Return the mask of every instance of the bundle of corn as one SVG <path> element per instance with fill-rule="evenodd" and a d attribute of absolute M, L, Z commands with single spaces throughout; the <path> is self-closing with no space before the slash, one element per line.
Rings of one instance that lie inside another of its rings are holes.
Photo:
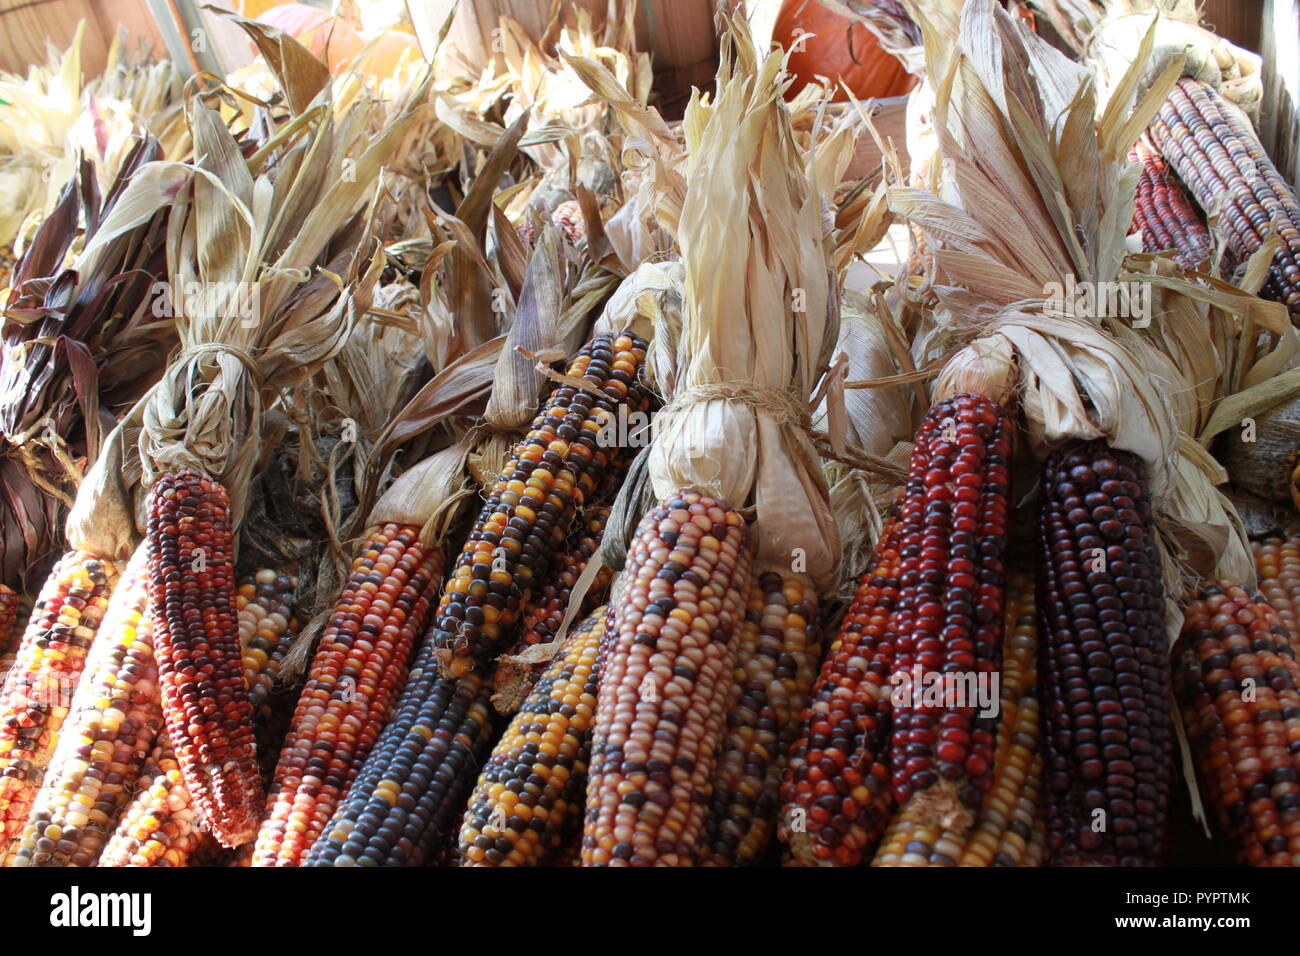
<path fill-rule="evenodd" d="M 35 235 L 17 267 L 5 307 L 0 356 L 0 473 L 6 512 L 0 526 L 0 578 L 15 588 L 34 588 L 63 544 L 58 528 L 87 467 L 98 456 L 106 433 L 157 379 L 176 340 L 174 325 L 159 304 L 157 282 L 165 270 L 163 240 L 169 211 L 164 207 L 140 217 L 132 207 L 141 190 L 129 184 L 163 154 L 157 140 L 138 138 L 106 196 L 101 199 L 92 165 L 84 160 Z M 83 250 L 68 263 L 73 245 L 80 240 Z"/>
<path fill-rule="evenodd" d="M 820 467 L 808 433 L 810 396 L 834 345 L 838 308 L 831 279 L 830 241 L 818 212 L 835 184 L 819 180 L 817 163 L 797 150 L 782 101 L 781 57 L 760 61 L 745 29 L 737 23 L 725 35 L 716 98 L 708 105 L 697 95 L 686 110 L 685 202 L 669 216 L 682 251 L 686 295 L 680 330 L 660 331 L 667 353 L 655 376 L 669 402 L 650 450 L 649 473 L 657 505 L 645 515 L 635 533 L 608 625 L 592 752 L 583 848 L 583 865 L 690 865 L 704 861 L 733 864 L 761 860 L 775 817 L 774 791 L 782 769 L 778 745 L 770 748 L 765 720 L 781 735 L 801 708 L 811 674 L 803 660 L 820 656 L 815 596 L 835 579 L 835 533 Z M 799 655 L 788 683 L 767 665 L 771 639 Z M 763 582 L 753 639 L 742 641 L 745 612 L 755 580 Z M 755 460 L 729 453 L 738 443 L 766 450 Z M 733 289 L 739 280 L 750 287 L 737 316 Z M 737 671 L 747 679 L 736 695 Z"/>
<path fill-rule="evenodd" d="M 569 635 L 559 653 L 525 699 L 483 768 L 459 829 L 459 856 L 465 866 L 525 866 L 550 864 L 580 831 L 600 672 L 599 654 L 607 623 L 607 607 L 598 608 Z"/>
<path fill-rule="evenodd" d="M 645 345 L 634 334 L 600 335 L 583 347 L 536 417 L 526 437 L 516 444 L 441 591 L 440 602 L 389 723 L 340 806 L 305 860 L 307 865 L 417 865 L 430 857 L 472 779 L 466 777 L 491 731 L 487 711 L 491 659 L 514 634 L 534 581 L 543 580 L 580 507 L 628 450 L 602 444 L 602 427 L 648 409 L 648 397 L 637 381 Z M 389 791 L 409 785 L 422 791 L 414 807 L 394 806 Z M 451 729 L 450 738 L 429 736 L 426 729 L 442 721 Z M 510 337 L 532 322 L 517 315 Z M 493 387 L 492 402 L 504 393 Z"/>
<path fill-rule="evenodd" d="M 1038 866 L 1045 855 L 1045 822 L 1039 805 L 1042 765 L 1040 746 L 1036 658 L 1038 625 L 1032 576 L 1021 570 L 1010 575 L 1008 583 L 996 745 L 992 767 L 993 781 L 979 810 L 975 826 L 968 834 L 919 821 L 916 813 L 905 810 L 896 817 L 885 834 L 871 866 Z"/>
<path fill-rule="evenodd" d="M 1300 693 L 1293 640 L 1271 607 L 1257 593 L 1227 581 L 1208 584 L 1187 607 L 1182 634 L 1174 652 L 1174 683 L 1201 788 L 1218 824 L 1243 864 L 1255 866 L 1300 866 L 1300 759 L 1296 756 L 1289 716 L 1300 710 Z"/>
<path fill-rule="evenodd" d="M 182 347 L 161 381 L 118 428 L 96 465 L 98 485 L 112 489 L 118 513 L 129 521 L 135 489 L 147 495 L 150 603 L 168 733 L 205 824 L 223 845 L 236 846 L 253 838 L 263 802 L 252 740 L 252 715 L 240 673 L 240 649 L 234 604 L 233 531 L 245 512 L 252 470 L 261 453 L 262 409 L 338 352 L 359 310 L 363 312 L 382 263 L 353 219 L 364 211 L 386 150 L 407 131 L 403 115 L 369 140 L 366 114 L 359 109 L 336 129 L 327 111 L 309 109 L 325 83 L 282 51 L 279 74 L 289 100 L 305 110 L 247 157 L 214 111 L 196 103 L 189 114 L 197 159 L 191 164 L 157 163 L 148 169 L 155 191 L 148 212 L 169 203 L 168 271 Z M 114 527 L 75 510 L 69 527 L 91 539 L 130 537 L 134 527 Z M 269 189 L 279 201 L 255 218 L 253 196 Z M 281 161 L 263 166 L 274 153 Z"/>
<path fill-rule="evenodd" d="M 1201 217 L 1184 188 L 1170 172 L 1168 165 L 1151 143 L 1146 133 L 1137 140 L 1128 158 L 1143 167 L 1137 188 L 1133 225 L 1141 233 L 1143 249 L 1149 252 L 1173 250 L 1176 261 L 1185 268 L 1192 269 L 1202 265 L 1213 251 L 1213 240 Z"/>
<path fill-rule="evenodd" d="M 1129 149 L 1174 77 L 1137 98 L 1137 67 L 1126 77 L 1096 126 L 1091 75 L 1054 51 L 997 7 L 974 1 L 964 9 L 958 45 L 927 42 L 927 76 L 944 79 L 935 93 L 934 124 L 955 203 L 909 187 L 890 190 L 891 206 L 923 231 L 927 245 L 927 294 L 935 305 L 917 364 L 967 341 L 943 368 L 918 438 L 897 521 L 882 550 L 880 564 L 905 551 L 893 588 L 864 581 L 862 600 L 849 617 L 870 635 L 866 653 L 845 659 L 834 711 L 851 702 L 871 722 L 813 723 L 811 740 L 854 771 L 861 793 L 839 792 L 810 761 L 804 837 L 791 848 L 805 862 L 858 863 L 885 827 L 890 799 L 907 801 L 900 811 L 918 825 L 951 830 L 946 845 L 964 846 L 991 783 L 992 729 L 974 718 L 971 695 L 905 693 L 897 704 L 883 702 L 884 675 L 920 665 L 921 675 L 963 673 L 976 685 L 997 675 L 1004 585 L 999 543 L 1006 536 L 1009 482 L 1006 405 L 1017 396 L 1028 428 L 1026 451 L 1050 460 L 1041 491 L 1043 565 L 1054 575 L 1043 583 L 1040 674 L 1051 861 L 1153 863 L 1159 854 L 1172 758 L 1167 666 L 1166 600 L 1182 593 L 1183 560 L 1196 544 L 1234 570 L 1245 556 L 1241 532 L 1196 454 L 1207 455 L 1177 429 L 1197 418 L 1195 402 L 1175 391 L 1176 405 L 1167 404 L 1155 379 L 1186 388 L 1173 360 L 1131 331 L 1108 302 L 1081 315 L 1063 286 L 1130 279 L 1121 270 L 1137 169 L 1125 162 Z M 952 531 L 978 536 L 979 550 L 959 555 Z M 1104 753 L 1095 737 L 1099 717 L 1111 724 Z M 1145 503 L 1148 484 L 1156 497 L 1163 535 L 1156 537 L 1156 511 Z M 942 36 L 919 10 L 918 21 L 933 42 Z M 819 804 L 814 784 L 827 789 Z"/>

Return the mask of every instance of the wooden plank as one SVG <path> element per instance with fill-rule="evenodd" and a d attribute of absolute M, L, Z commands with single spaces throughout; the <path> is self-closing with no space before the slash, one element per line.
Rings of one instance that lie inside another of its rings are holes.
<path fill-rule="evenodd" d="M 1300 41 L 1300 0 L 1266 0 L 1263 13 L 1260 50 L 1263 60 L 1263 99 L 1261 105 L 1259 128 L 1262 142 L 1282 174 L 1295 186 L 1300 182 Z"/>
<path fill-rule="evenodd" d="M 1217 33 L 1237 45 L 1251 51 L 1259 51 L 1261 43 L 1261 23 L 1265 0 L 1205 0 L 1201 19 Z"/>
<path fill-rule="evenodd" d="M 887 145 L 891 144 L 898 155 L 903 169 L 907 171 L 909 164 L 906 139 L 906 107 L 908 95 L 861 101 L 862 108 L 868 115 L 881 141 Z M 879 170 L 882 154 L 874 139 L 868 132 L 864 131 L 857 141 L 855 155 L 844 175 L 847 180 L 863 178 Z"/>
<path fill-rule="evenodd" d="M 106 43 L 110 45 L 120 29 L 126 32 L 128 51 L 135 52 L 145 45 L 159 58 L 166 55 L 161 35 L 145 0 L 94 0 L 93 6 L 98 20 L 100 31 Z"/>
<path fill-rule="evenodd" d="M 108 46 L 91 0 L 0 0 L 0 34 L 4 38 L 0 45 L 0 70 L 25 75 L 30 65 L 46 63 L 48 44 L 61 51 L 66 49 L 74 39 L 79 21 L 86 20 L 81 53 L 83 76 L 90 77 L 102 72 L 106 61 Z"/>

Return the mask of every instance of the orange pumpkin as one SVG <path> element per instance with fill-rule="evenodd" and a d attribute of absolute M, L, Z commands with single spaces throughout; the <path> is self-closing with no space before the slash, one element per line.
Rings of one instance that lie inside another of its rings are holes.
<path fill-rule="evenodd" d="M 395 72 L 402 61 L 403 55 L 409 53 L 408 62 L 419 61 L 422 57 L 419 45 L 415 37 L 409 34 L 392 30 L 384 30 L 373 35 L 369 38 L 351 65 L 355 69 L 369 76 L 381 79 L 391 77 Z"/>
<path fill-rule="evenodd" d="M 910 91 L 916 82 L 896 57 L 881 48 L 874 35 L 861 23 L 834 12 L 815 0 L 784 0 L 773 29 L 773 43 L 791 51 L 787 67 L 796 79 L 786 96 L 792 97 L 811 81 L 828 82 L 834 86 L 833 101 L 841 101 L 849 99 L 838 82 L 842 79 L 855 98 L 878 98 L 902 95 Z"/>
<path fill-rule="evenodd" d="M 364 41 L 357 29 L 345 20 L 318 8 L 301 3 L 287 3 L 269 8 L 256 18 L 259 22 L 278 28 L 300 42 L 315 56 L 326 62 L 331 72 L 337 73 L 346 68 L 363 46 Z"/>

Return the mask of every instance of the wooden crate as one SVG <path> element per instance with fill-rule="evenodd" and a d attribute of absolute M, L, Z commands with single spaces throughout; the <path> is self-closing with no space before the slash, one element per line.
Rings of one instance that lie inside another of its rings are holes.
<path fill-rule="evenodd" d="M 30 65 L 45 63 L 49 44 L 59 51 L 66 49 L 75 37 L 78 23 L 86 21 L 82 45 L 82 73 L 89 78 L 102 72 L 112 39 L 121 25 L 132 42 L 146 42 L 161 52 L 162 40 L 144 0 L 56 0 L 35 4 L 28 0 L 0 0 L 0 70 L 25 75 Z"/>

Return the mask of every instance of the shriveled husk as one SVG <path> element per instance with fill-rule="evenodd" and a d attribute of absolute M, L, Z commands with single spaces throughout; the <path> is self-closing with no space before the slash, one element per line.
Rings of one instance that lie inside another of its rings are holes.
<path fill-rule="evenodd" d="M 686 190 L 677 229 L 685 276 L 685 304 L 675 353 L 677 368 L 649 453 L 650 480 L 657 497 L 694 489 L 741 508 L 753 507 L 752 538 L 757 566 L 791 570 L 792 554 L 806 557 L 806 572 L 823 592 L 835 586 L 839 548 L 824 475 L 807 430 L 806 409 L 833 350 L 838 322 L 838 297 L 831 268 L 829 239 L 821 208 L 834 184 L 819 183 L 814 157 L 799 154 L 782 100 L 781 58 L 760 60 L 743 25 L 735 23 L 725 36 L 715 98 L 710 103 L 697 93 L 686 110 Z"/>
<path fill-rule="evenodd" d="M 217 113 L 194 100 L 189 118 L 197 157 L 192 163 L 148 163 L 132 181 L 122 203 L 143 217 L 168 204 L 167 269 L 182 347 L 164 376 L 118 428 L 122 434 L 138 434 L 134 449 L 117 444 L 128 495 L 147 488 L 163 471 L 193 469 L 212 475 L 229 490 L 236 522 L 244 515 L 253 470 L 266 451 L 261 442 L 262 415 L 283 392 L 304 381 L 338 353 L 368 306 L 384 262 L 367 238 L 368 216 L 362 215 L 373 202 L 379 168 L 412 119 L 410 112 L 399 115 L 376 137 L 370 137 L 366 112 L 358 109 L 336 125 L 328 108 L 328 91 L 310 71 L 304 75 L 281 63 L 277 74 L 290 101 L 309 104 L 320 93 L 321 101 L 275 132 L 259 151 L 247 158 Z M 93 503 L 75 510 L 68 528 L 70 544 L 103 554 L 120 543 L 120 529 L 105 530 Z M 293 42 L 285 38 L 280 50 L 292 64 Z M 115 502 L 112 510 L 131 514 L 138 505 Z M 262 157 L 279 150 L 278 162 L 265 166 Z"/>
<path fill-rule="evenodd" d="M 1102 103 L 1107 102 L 1111 93 L 1139 54 L 1139 46 L 1148 30 L 1155 29 L 1154 48 L 1138 81 L 1139 91 L 1148 88 L 1172 62 L 1178 61 L 1181 74 L 1211 84 L 1253 120 L 1257 120 L 1263 93 L 1261 57 L 1226 40 L 1199 24 L 1200 11 L 1195 0 L 1104 0 L 1105 15 L 1093 26 L 1083 51 L 1086 60 L 1093 67 L 1100 82 Z"/>
<path fill-rule="evenodd" d="M 1124 316 L 1107 314 L 1105 305 L 1085 315 L 1065 314 L 1068 283 L 1152 282 L 1160 285 L 1168 303 L 1177 292 L 1194 299 L 1201 293 L 1183 276 L 1132 273 L 1123 241 L 1132 213 L 1135 169 L 1126 162 L 1127 151 L 1177 76 L 1176 62 L 1143 91 L 1140 86 L 1156 37 L 1149 30 L 1098 121 L 1093 77 L 997 10 L 977 1 L 966 6 L 956 47 L 932 43 L 929 73 L 935 85 L 935 126 L 954 203 L 909 188 L 890 194 L 897 210 L 920 226 L 926 236 L 929 290 L 936 303 L 934 350 L 969 341 L 946 366 L 935 386 L 936 397 L 974 389 L 1003 402 L 1014 396 L 1023 410 L 1033 451 L 1040 456 L 1066 439 L 1103 438 L 1114 447 L 1134 452 L 1146 463 L 1162 542 L 1171 635 L 1177 634 L 1177 601 L 1194 578 L 1213 573 L 1250 580 L 1251 564 L 1240 522 L 1214 486 L 1225 477 L 1204 451 L 1205 408 L 1197 398 L 1198 371 L 1219 375 L 1213 354 L 1187 369 L 1155 344 L 1162 338 L 1187 344 L 1196 309 L 1186 308 L 1155 338 L 1136 331 Z M 934 28 L 918 13 L 929 39 Z"/>

